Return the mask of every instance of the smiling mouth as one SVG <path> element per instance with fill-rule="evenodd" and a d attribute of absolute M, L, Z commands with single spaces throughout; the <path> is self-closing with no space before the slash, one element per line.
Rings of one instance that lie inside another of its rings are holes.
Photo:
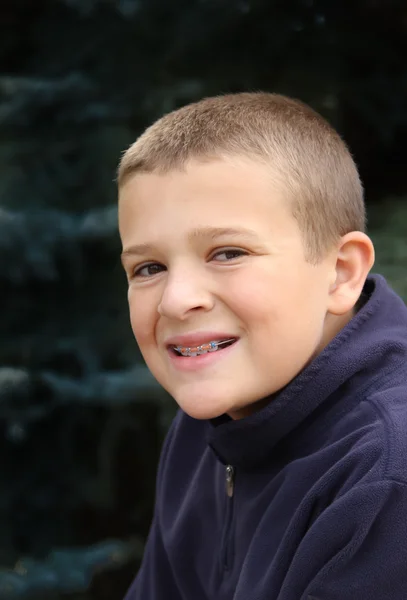
<path fill-rule="evenodd" d="M 212 341 L 198 346 L 192 347 L 176 346 L 172 347 L 173 352 L 178 356 L 189 357 L 194 357 L 198 356 L 212 352 L 216 352 L 221 350 L 233 344 L 237 341 L 237 338 L 229 338 L 229 339 L 217 341 Z"/>

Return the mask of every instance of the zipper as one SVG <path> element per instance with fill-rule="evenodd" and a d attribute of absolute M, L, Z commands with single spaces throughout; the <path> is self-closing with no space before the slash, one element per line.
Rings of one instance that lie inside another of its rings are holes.
<path fill-rule="evenodd" d="M 234 494 L 234 475 L 235 475 L 233 466 L 229 465 L 227 465 L 226 470 L 226 491 L 228 498 L 232 498 Z"/>
<path fill-rule="evenodd" d="M 225 524 L 222 545 L 222 566 L 224 570 L 229 570 L 231 563 L 231 526 L 233 518 L 233 502 L 235 490 L 235 468 L 231 465 L 227 465 L 225 476 L 227 502 L 225 520 Z"/>

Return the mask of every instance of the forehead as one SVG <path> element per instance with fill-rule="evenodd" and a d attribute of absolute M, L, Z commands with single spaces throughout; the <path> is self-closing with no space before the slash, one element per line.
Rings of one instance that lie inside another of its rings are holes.
<path fill-rule="evenodd" d="M 243 159 L 231 159 L 206 162 L 190 161 L 183 170 L 174 170 L 164 174 L 156 173 L 144 173 L 136 174 L 123 185 L 119 195 L 119 226 L 122 237 L 130 232 L 154 234 L 156 229 L 162 232 L 175 228 L 182 231 L 199 227 L 247 228 L 253 230 L 287 229 L 295 226 L 287 200 L 279 185 L 265 166 Z"/>

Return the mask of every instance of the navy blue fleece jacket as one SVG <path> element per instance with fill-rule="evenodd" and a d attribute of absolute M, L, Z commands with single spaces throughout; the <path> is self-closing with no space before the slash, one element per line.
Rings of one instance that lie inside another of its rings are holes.
<path fill-rule="evenodd" d="M 315 360 L 262 410 L 240 421 L 232 421 L 225 417 L 209 422 L 195 420 L 180 411 L 174 421 L 164 444 L 158 475 L 155 513 L 141 568 L 125 600 L 407 600 L 407 307 L 380 276 L 370 277 L 365 287 L 368 300 L 353 319 Z"/>

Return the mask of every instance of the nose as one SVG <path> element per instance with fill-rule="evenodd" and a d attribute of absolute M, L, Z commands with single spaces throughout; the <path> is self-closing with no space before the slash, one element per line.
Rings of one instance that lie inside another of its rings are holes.
<path fill-rule="evenodd" d="M 199 311 L 211 311 L 214 302 L 213 295 L 210 289 L 210 283 L 204 277 L 200 277 L 188 270 L 183 270 L 168 276 L 158 309 L 160 315 L 171 319 L 186 320 L 193 313 Z"/>

